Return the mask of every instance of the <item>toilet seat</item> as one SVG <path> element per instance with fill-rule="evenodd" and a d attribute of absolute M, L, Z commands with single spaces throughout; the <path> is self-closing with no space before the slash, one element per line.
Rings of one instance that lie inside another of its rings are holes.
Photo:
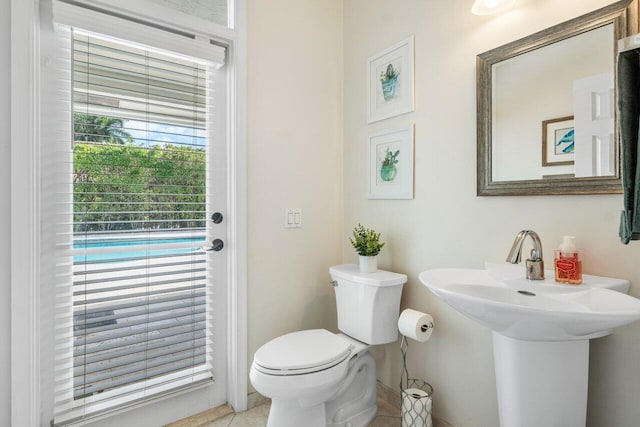
<path fill-rule="evenodd" d="M 328 369 L 339 364 L 347 359 L 352 354 L 353 346 L 350 341 L 323 329 L 315 329 L 295 332 L 278 337 L 263 345 L 254 355 L 254 367 L 260 372 L 271 375 L 285 376 L 306 374 Z"/>

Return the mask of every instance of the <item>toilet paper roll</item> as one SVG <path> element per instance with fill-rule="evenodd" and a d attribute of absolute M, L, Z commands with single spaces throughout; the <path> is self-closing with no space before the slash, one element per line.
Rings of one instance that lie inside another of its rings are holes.
<path fill-rule="evenodd" d="M 401 314 L 398 321 L 398 329 L 402 335 L 420 342 L 424 342 L 429 339 L 433 331 L 433 319 L 431 315 L 411 309 L 405 309 Z"/>
<path fill-rule="evenodd" d="M 416 388 L 410 388 L 403 391 L 402 412 L 402 427 L 432 427 L 433 424 L 431 415 L 432 407 L 432 398 L 423 390 Z"/>

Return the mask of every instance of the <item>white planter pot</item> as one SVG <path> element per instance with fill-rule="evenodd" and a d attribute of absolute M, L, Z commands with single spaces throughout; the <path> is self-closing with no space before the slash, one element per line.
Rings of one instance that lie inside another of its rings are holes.
<path fill-rule="evenodd" d="M 360 272 L 365 273 L 373 273 L 377 271 L 377 256 L 359 256 L 359 268 Z"/>

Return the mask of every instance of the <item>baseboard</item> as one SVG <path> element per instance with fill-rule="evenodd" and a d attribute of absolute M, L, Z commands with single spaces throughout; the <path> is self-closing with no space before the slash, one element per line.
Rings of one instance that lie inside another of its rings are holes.
<path fill-rule="evenodd" d="M 193 427 L 208 426 L 211 422 L 235 413 L 234 409 L 230 405 L 226 404 L 191 416 L 181 420 L 166 425 L 165 427 Z M 270 399 L 261 395 L 257 392 L 253 392 L 248 395 L 248 410 L 266 403 L 270 401 Z"/>
<path fill-rule="evenodd" d="M 233 409 L 228 405 L 226 404 L 221 406 L 207 410 L 175 422 L 165 425 L 165 427 L 202 427 L 207 426 L 214 421 L 234 413 Z"/>
<path fill-rule="evenodd" d="M 258 392 L 257 391 L 255 392 L 249 393 L 247 403 L 247 408 L 248 410 L 264 404 L 270 402 L 270 398 L 266 397 L 262 395 Z"/>
<path fill-rule="evenodd" d="M 399 388 L 395 389 L 388 386 L 377 380 L 377 397 L 382 400 L 385 401 L 393 406 L 399 410 L 401 406 L 401 400 Z"/>

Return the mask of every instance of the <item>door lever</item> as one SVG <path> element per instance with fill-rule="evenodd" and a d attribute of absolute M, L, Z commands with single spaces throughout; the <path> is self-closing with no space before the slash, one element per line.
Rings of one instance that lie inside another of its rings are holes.
<path fill-rule="evenodd" d="M 218 212 L 214 212 L 211 217 L 211 221 L 215 224 L 218 224 L 222 222 L 223 221 L 223 217 L 222 213 Z"/>
<path fill-rule="evenodd" d="M 202 251 L 203 250 L 207 252 L 211 251 L 215 251 L 217 252 L 223 249 L 224 245 L 223 241 L 220 239 L 214 239 L 211 243 L 211 247 L 202 247 Z"/>

